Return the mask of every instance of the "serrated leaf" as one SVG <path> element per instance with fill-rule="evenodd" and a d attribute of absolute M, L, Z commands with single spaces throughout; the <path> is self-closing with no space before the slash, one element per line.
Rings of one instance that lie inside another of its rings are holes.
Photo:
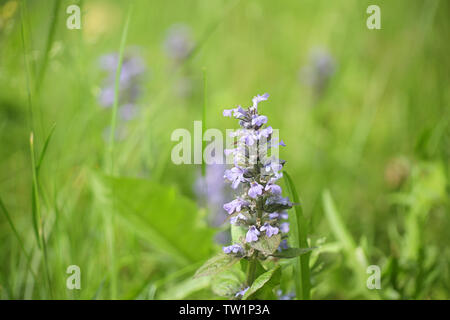
<path fill-rule="evenodd" d="M 234 264 L 240 260 L 240 258 L 232 255 L 223 254 L 219 254 L 205 262 L 197 271 L 194 276 L 194 278 L 197 278 L 205 276 L 209 276 L 214 275 L 230 267 Z"/>
<path fill-rule="evenodd" d="M 262 274 L 258 277 L 256 278 L 251 287 L 247 290 L 242 299 L 244 300 L 249 298 L 250 296 L 254 294 L 259 290 L 263 288 L 266 284 L 270 285 L 269 281 L 272 280 L 271 283 L 271 287 L 273 287 L 279 280 L 281 276 L 281 271 L 279 266 L 277 265 L 276 267 Z"/>
<path fill-rule="evenodd" d="M 249 244 L 250 246 L 266 255 L 271 255 L 276 251 L 279 246 L 281 242 L 281 237 L 280 233 L 275 235 L 270 236 L 272 237 L 267 237 L 266 235 L 262 236 L 255 242 L 250 242 Z"/>
<path fill-rule="evenodd" d="M 282 258 L 292 258 L 297 257 L 304 254 L 309 252 L 313 250 L 315 248 L 289 248 L 284 250 L 283 250 L 280 252 L 276 252 L 272 255 L 273 257 Z"/>

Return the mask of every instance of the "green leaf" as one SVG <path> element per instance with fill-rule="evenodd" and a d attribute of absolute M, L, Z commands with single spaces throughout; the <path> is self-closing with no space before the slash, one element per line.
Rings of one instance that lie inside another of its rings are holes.
<path fill-rule="evenodd" d="M 244 295 L 242 299 L 245 300 L 249 298 L 249 297 L 257 292 L 265 286 L 272 288 L 279 283 L 281 276 L 281 270 L 278 264 L 276 267 L 262 274 L 258 277 L 255 280 L 252 285 L 247 291 Z"/>
<path fill-rule="evenodd" d="M 275 252 L 272 256 L 279 258 L 294 258 L 300 256 L 313 250 L 315 248 L 290 248 L 283 250 L 280 252 Z"/>
<path fill-rule="evenodd" d="M 197 292 L 205 289 L 210 286 L 210 279 L 206 278 L 196 279 L 189 278 L 176 283 L 174 286 L 173 286 L 164 291 L 158 298 L 162 300 L 180 300 L 188 298 L 191 295 Z"/>
<path fill-rule="evenodd" d="M 281 237 L 280 233 L 275 235 L 270 236 L 272 237 L 267 237 L 266 235 L 262 236 L 255 242 L 250 242 L 249 244 L 250 246 L 266 255 L 271 255 L 276 251 L 279 246 L 281 242 Z"/>
<path fill-rule="evenodd" d="M 233 255 L 220 254 L 205 262 L 205 264 L 198 269 L 193 278 L 197 278 L 205 276 L 209 276 L 214 275 L 230 267 L 241 259 Z"/>
<path fill-rule="evenodd" d="M 237 292 L 241 290 L 242 284 L 245 280 L 245 276 L 243 272 L 234 270 L 228 270 L 221 273 L 216 276 L 213 280 L 211 286 L 212 291 L 217 295 L 224 297 L 234 297 Z"/>
<path fill-rule="evenodd" d="M 120 220 L 121 224 L 129 228 L 147 241 L 154 249 L 165 255 L 169 256 L 176 262 L 183 265 L 204 260 L 212 255 L 215 249 L 213 241 L 214 230 L 206 225 L 201 218 L 200 213 L 195 203 L 181 195 L 172 187 L 166 187 L 152 181 L 134 178 L 115 178 L 98 174 L 93 174 L 92 185 L 95 195 L 101 205 L 101 209 L 106 210 L 112 206 L 114 207 L 114 212 Z"/>
<path fill-rule="evenodd" d="M 309 300 L 311 287 L 310 276 L 310 267 L 309 265 L 310 253 L 299 256 L 294 267 L 296 295 L 298 300 L 299 299 Z M 307 238 L 308 230 L 307 220 L 303 214 L 303 212 L 301 205 L 294 206 L 295 214 L 289 214 L 289 220 L 291 228 L 289 241 L 295 246 L 302 248 L 308 248 Z M 293 201 L 296 203 L 301 203 L 293 181 L 288 173 L 284 170 L 283 174 L 288 189 Z"/>

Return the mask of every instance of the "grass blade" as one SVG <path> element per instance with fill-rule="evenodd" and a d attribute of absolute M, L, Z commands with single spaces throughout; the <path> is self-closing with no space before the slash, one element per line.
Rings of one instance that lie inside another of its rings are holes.
<path fill-rule="evenodd" d="M 122 68 L 124 52 L 127 38 L 129 25 L 131 19 L 132 7 L 130 4 L 125 22 L 122 33 L 119 51 L 119 55 L 118 64 L 116 70 L 115 79 L 114 94 L 114 98 L 111 119 L 110 126 L 111 130 L 109 138 L 109 142 L 107 152 L 107 172 L 112 175 L 114 171 L 114 154 L 115 134 L 117 122 L 117 115 L 119 100 L 120 78 Z"/>
<path fill-rule="evenodd" d="M 32 174 L 32 209 L 33 225 L 34 225 L 37 238 L 37 241 L 39 248 L 42 248 L 41 238 L 42 234 L 42 225 L 40 209 L 40 205 L 37 180 L 36 169 L 35 155 L 34 146 L 34 137 L 33 132 L 30 135 L 30 152 L 31 156 Z"/>
<path fill-rule="evenodd" d="M 298 257 L 295 265 L 294 265 L 296 277 L 295 278 L 296 295 L 298 299 L 309 300 L 311 287 L 310 278 L 310 271 L 309 266 L 310 252 Z M 294 207 L 295 215 L 290 215 L 290 220 L 292 228 L 293 237 L 293 241 L 296 247 L 303 248 L 308 248 L 307 237 L 307 222 L 302 209 L 301 205 L 297 205 Z M 282 175 L 285 179 L 287 187 L 292 199 L 296 203 L 300 203 L 299 197 L 294 184 L 289 174 L 285 170 Z"/>
<path fill-rule="evenodd" d="M 363 293 L 367 293 L 366 286 L 366 279 L 367 277 L 366 272 L 367 262 L 364 253 L 361 248 L 358 248 L 352 236 L 345 226 L 341 216 L 336 207 L 330 192 L 326 190 L 322 193 L 322 198 L 325 215 L 329 223 L 331 229 L 334 235 L 340 243 L 348 260 L 348 264 L 355 273 L 357 277 L 358 289 Z"/>
<path fill-rule="evenodd" d="M 44 145 L 39 158 L 36 168 L 37 175 L 39 174 L 39 170 L 41 166 L 49 144 L 49 142 L 52 136 L 56 126 L 56 122 L 51 128 L 49 133 L 44 143 Z"/>
<path fill-rule="evenodd" d="M 105 162 L 106 166 L 106 172 L 110 175 L 114 175 L 114 152 L 115 138 L 117 119 L 117 115 L 119 100 L 120 78 L 122 67 L 125 48 L 128 32 L 129 25 L 132 13 L 132 6 L 130 4 L 122 32 L 119 50 L 119 58 L 115 76 L 114 97 L 110 126 L 111 130 L 107 149 Z M 111 208 L 106 212 L 106 208 L 103 208 L 103 216 L 105 221 L 106 237 L 108 254 L 111 266 L 109 273 L 111 288 L 111 299 L 117 299 L 117 286 L 118 288 L 116 273 L 116 265 L 114 252 L 115 248 L 114 221 L 114 202 Z"/>
<path fill-rule="evenodd" d="M 44 56 L 43 61 L 41 67 L 37 76 L 37 80 L 35 84 L 35 92 L 38 92 L 42 83 L 47 68 L 48 62 L 49 53 L 52 46 L 58 18 L 58 13 L 60 9 L 61 0 L 54 0 L 53 10 L 51 18 L 51 24 L 48 33 L 47 40 L 45 46 Z"/>
<path fill-rule="evenodd" d="M 1 210 L 4 214 L 13 232 L 19 243 L 20 247 L 24 254 L 27 260 L 27 267 L 32 275 L 35 281 L 37 281 L 37 279 L 36 275 L 32 269 L 31 266 L 31 260 L 30 256 L 26 250 L 23 242 L 14 224 L 8 211 L 1 198 L 0 196 L 0 208 Z"/>

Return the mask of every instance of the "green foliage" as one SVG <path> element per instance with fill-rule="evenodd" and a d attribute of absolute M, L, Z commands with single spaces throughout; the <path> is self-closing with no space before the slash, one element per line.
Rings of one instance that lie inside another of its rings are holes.
<path fill-rule="evenodd" d="M 201 215 L 195 204 L 190 200 L 181 195 L 172 187 L 166 187 L 154 182 L 142 179 L 128 178 L 116 178 L 95 174 L 93 178 L 93 188 L 96 196 L 112 203 L 121 221 L 146 240 L 156 250 L 160 251 L 180 263 L 195 262 L 206 258 L 213 252 L 214 246 L 212 239 L 213 231 L 201 222 Z"/>
<path fill-rule="evenodd" d="M 283 250 L 280 252 L 276 252 L 271 255 L 278 258 L 294 258 L 302 255 L 308 253 L 314 249 L 315 248 L 290 248 Z"/>
<path fill-rule="evenodd" d="M 259 237 L 258 241 L 254 242 L 250 242 L 249 245 L 253 248 L 265 254 L 266 255 L 271 255 L 276 251 L 280 244 L 281 240 L 281 236 L 278 232 L 278 234 L 268 237 L 265 235 Z"/>
<path fill-rule="evenodd" d="M 291 228 L 289 240 L 293 247 L 308 248 L 307 238 L 308 232 L 308 223 L 303 213 L 302 206 L 297 193 L 294 182 L 287 172 L 285 170 L 283 173 L 286 180 L 286 184 L 293 201 L 297 204 L 294 208 L 295 214 L 290 214 L 289 219 Z M 309 253 L 307 253 L 303 256 L 299 256 L 294 267 L 295 273 L 295 282 L 296 294 L 298 299 L 309 300 L 311 287 L 310 278 Z"/>
<path fill-rule="evenodd" d="M 222 295 L 232 299 L 245 285 L 249 260 L 244 258 L 214 276 L 193 278 L 196 270 L 221 249 L 214 242 L 214 233 L 229 229 L 207 225 L 212 213 L 199 203 L 194 187 L 201 165 L 174 165 L 171 161 L 171 132 L 179 127 L 192 131 L 192 121 L 203 119 L 203 128 L 217 128 L 224 131 L 230 123 L 221 117 L 223 109 L 254 95 L 268 92 L 272 98 L 261 109 L 288 146 L 280 149 L 280 157 L 288 162 L 283 192 L 299 205 L 290 210 L 290 249 L 284 255 L 306 249 L 316 249 L 294 258 L 278 259 L 278 251 L 255 265 L 255 281 L 279 264 L 280 284 L 270 280 L 248 298 L 273 298 L 277 289 L 298 299 L 450 299 L 450 218 L 450 124 L 448 13 L 450 9 L 449 1 L 385 1 L 380 4 L 382 30 L 368 30 L 365 25 L 367 3 L 354 0 L 225 1 L 221 0 L 200 1 L 195 7 L 188 1 L 134 1 L 133 15 L 127 16 L 129 1 L 81 1 L 82 30 L 70 30 L 64 25 L 68 16 L 59 1 L 1 1 L 0 7 L 0 299 L 170 299 L 214 299 Z M 114 110 L 100 107 L 97 98 L 105 77 L 98 64 L 100 55 L 138 50 L 149 71 L 143 83 L 138 116 L 125 124 L 120 118 L 120 99 Z M 184 61 L 172 61 L 163 49 L 168 28 L 181 20 L 192 28 L 193 49 Z M 336 63 L 335 72 L 319 94 L 303 76 L 317 47 L 326 50 Z M 73 263 L 81 267 L 82 290 L 66 290 L 66 268 Z M 381 269 L 381 290 L 368 290 L 366 265 L 378 265 Z M 114 137 L 114 129 L 104 138 L 107 127 L 113 124 L 125 135 L 113 141 L 114 149 L 110 154 L 108 139 Z M 232 243 L 243 242 L 245 230 L 232 226 Z M 207 90 L 202 81 L 202 70 L 207 70 Z M 31 131 L 34 136 L 32 155 L 29 140 Z M 128 35 L 122 31 L 128 20 Z M 115 177 L 102 176 L 105 170 Z M 187 87 L 190 94 L 179 95 Z"/>
<path fill-rule="evenodd" d="M 245 279 L 244 272 L 235 269 L 231 269 L 224 272 L 219 273 L 218 275 L 214 277 L 212 281 L 211 288 L 214 293 L 219 296 L 230 298 L 234 298 L 236 293 L 242 289 L 242 285 Z"/>
<path fill-rule="evenodd" d="M 250 287 L 243 296 L 243 300 L 246 300 L 250 298 L 255 299 L 263 299 L 274 298 L 272 291 L 273 287 L 279 284 L 281 275 L 281 267 L 277 266 L 258 276 Z"/>
<path fill-rule="evenodd" d="M 234 265 L 240 259 L 232 255 L 222 254 L 218 254 L 220 255 L 215 256 L 207 261 L 206 261 L 204 265 L 198 269 L 194 276 L 195 278 L 214 275 Z"/>

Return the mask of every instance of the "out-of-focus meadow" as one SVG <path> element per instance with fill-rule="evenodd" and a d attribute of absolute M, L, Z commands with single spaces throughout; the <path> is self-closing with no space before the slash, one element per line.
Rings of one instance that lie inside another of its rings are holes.
<path fill-rule="evenodd" d="M 222 185 L 222 167 L 206 167 L 206 178 L 202 178 L 200 165 L 174 165 L 171 160 L 171 134 L 177 127 L 193 131 L 193 121 L 201 119 L 206 96 L 206 127 L 219 129 L 234 128 L 235 122 L 222 117 L 222 110 L 238 104 L 249 105 L 253 96 L 268 92 L 271 98 L 260 106 L 260 112 L 268 116 L 271 127 L 279 129 L 286 146 L 280 154 L 287 162 L 285 167 L 294 180 L 308 223 L 310 245 L 316 247 L 311 256 L 312 299 L 450 299 L 450 245 L 449 160 L 450 156 L 449 23 L 449 1 L 268 0 L 128 1 L 11 1 L 0 1 L 0 299 L 217 299 L 213 278 L 192 279 L 195 270 L 227 241 L 227 229 L 221 204 L 230 197 L 230 187 Z M 129 6 L 133 3 L 124 50 L 123 77 L 119 83 L 119 97 L 114 149 L 108 148 L 117 59 Z M 73 3 L 81 6 L 81 30 L 66 28 L 66 8 Z M 381 30 L 368 30 L 366 8 L 372 3 L 381 7 Z M 81 290 L 66 289 L 67 266 L 78 265 L 81 271 Z M 381 267 L 381 290 L 369 290 L 366 285 L 368 265 Z M 279 289 L 284 297 L 293 291 L 293 276 L 287 264 Z M 30 134 L 33 130 L 33 142 L 30 150 Z"/>

